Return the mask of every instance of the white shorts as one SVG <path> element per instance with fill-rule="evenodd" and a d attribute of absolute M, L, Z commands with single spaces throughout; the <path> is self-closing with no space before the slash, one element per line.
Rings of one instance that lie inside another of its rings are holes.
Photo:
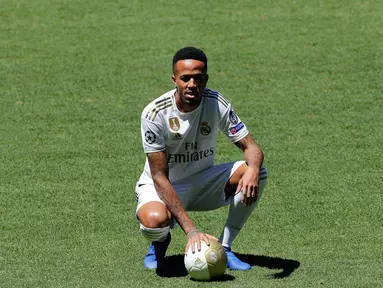
<path fill-rule="evenodd" d="M 173 186 L 176 191 L 178 196 L 186 211 L 205 211 L 217 209 L 223 206 L 230 204 L 233 198 L 226 199 L 224 190 L 227 182 L 234 173 L 246 161 L 237 161 L 235 162 L 225 163 L 210 167 L 202 171 L 179 181 L 172 183 Z M 148 184 L 140 185 L 136 184 L 136 195 L 138 203 L 137 205 L 136 212 L 138 211 L 141 206 L 149 202 L 156 201 L 163 203 L 152 184 Z M 268 176 L 266 169 L 262 167 L 260 174 L 263 179 Z"/>

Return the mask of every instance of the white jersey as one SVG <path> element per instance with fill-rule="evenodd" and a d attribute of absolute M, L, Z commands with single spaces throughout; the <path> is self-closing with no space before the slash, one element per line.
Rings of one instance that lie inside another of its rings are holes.
<path fill-rule="evenodd" d="M 186 113 L 179 111 L 176 105 L 175 98 L 175 89 L 164 94 L 150 103 L 143 111 L 141 117 L 141 130 L 144 153 L 166 151 L 169 170 L 169 180 L 172 182 L 181 180 L 191 175 L 214 165 L 214 159 L 216 152 L 216 146 L 218 129 L 222 131 L 228 138 L 230 142 L 234 143 L 242 139 L 249 133 L 245 125 L 235 113 L 230 103 L 219 92 L 205 88 L 200 105 L 193 111 Z M 137 184 L 153 184 L 149 166 L 147 158 L 144 169 Z"/>

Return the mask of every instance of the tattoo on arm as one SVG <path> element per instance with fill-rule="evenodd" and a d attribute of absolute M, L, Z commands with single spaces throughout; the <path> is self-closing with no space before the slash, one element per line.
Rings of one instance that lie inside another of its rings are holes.
<path fill-rule="evenodd" d="M 147 155 L 152 177 L 154 182 L 155 188 L 160 198 L 165 204 L 167 208 L 185 232 L 186 233 L 196 228 L 191 220 L 188 216 L 174 188 L 169 180 L 169 170 L 167 162 L 166 153 L 164 152 L 156 152 L 152 153 L 148 153 Z"/>

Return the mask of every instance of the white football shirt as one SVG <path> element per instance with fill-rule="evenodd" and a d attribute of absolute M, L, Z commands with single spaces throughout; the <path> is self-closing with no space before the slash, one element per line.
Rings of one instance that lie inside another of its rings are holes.
<path fill-rule="evenodd" d="M 175 89 L 168 92 L 153 101 L 144 108 L 141 117 L 141 130 L 144 152 L 147 153 L 165 151 L 167 156 L 169 171 L 169 180 L 172 182 L 177 181 L 214 165 L 214 159 L 216 152 L 216 146 L 218 129 L 222 131 L 228 138 L 230 142 L 234 143 L 242 139 L 249 133 L 247 128 L 233 110 L 231 104 L 219 92 L 205 88 L 200 105 L 192 112 L 184 113 L 178 110 L 175 100 Z M 153 184 L 149 166 L 147 158 L 144 169 L 137 184 Z"/>

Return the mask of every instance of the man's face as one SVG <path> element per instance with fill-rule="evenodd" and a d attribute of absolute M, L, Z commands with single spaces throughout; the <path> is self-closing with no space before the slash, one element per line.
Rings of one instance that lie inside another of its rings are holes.
<path fill-rule="evenodd" d="M 175 84 L 177 89 L 176 96 L 176 102 L 178 109 L 182 112 L 188 112 L 192 111 L 198 107 L 201 101 L 201 96 L 208 80 L 208 76 L 206 72 L 206 67 L 204 62 L 197 60 L 180 60 L 175 64 L 172 79 L 173 83 Z"/>

